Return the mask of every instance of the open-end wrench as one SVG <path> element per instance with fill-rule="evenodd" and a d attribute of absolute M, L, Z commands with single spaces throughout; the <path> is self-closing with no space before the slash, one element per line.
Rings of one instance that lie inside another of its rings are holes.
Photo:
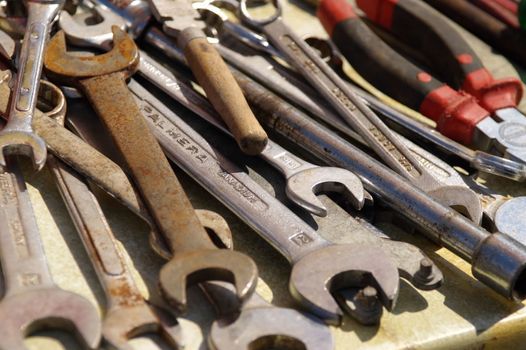
<path fill-rule="evenodd" d="M 246 23 L 261 30 L 267 36 L 269 40 L 322 96 L 328 101 L 342 119 L 364 138 L 369 145 L 390 167 L 447 206 L 462 207 L 462 211 L 470 218 L 479 223 L 481 218 L 482 210 L 473 193 L 468 189 L 460 187 L 453 187 L 443 186 L 434 179 L 425 168 L 418 163 L 403 144 L 390 130 L 349 88 L 333 70 L 301 39 L 287 26 L 281 17 L 281 0 L 274 0 L 275 12 L 271 15 L 263 19 L 257 19 L 252 18 L 247 7 L 247 1 L 242 0 L 240 4 L 240 17 Z M 458 196 L 459 192 L 464 192 L 464 196 Z"/>
<path fill-rule="evenodd" d="M 103 338 L 112 348 L 126 350 L 132 349 L 127 343 L 128 339 L 145 333 L 158 332 L 173 346 L 177 347 L 180 338 L 178 325 L 170 326 L 163 324 L 155 314 L 155 309 L 146 302 L 135 284 L 128 265 L 118 247 L 110 227 L 97 200 L 83 179 L 71 169 L 52 156 L 48 156 L 47 164 L 51 169 L 60 192 L 72 219 L 93 264 L 105 292 L 107 309 L 103 320 L 102 329 Z M 60 124 L 64 124 L 64 114 L 58 114 L 53 117 Z"/>
<path fill-rule="evenodd" d="M 470 222 L 460 215 L 437 202 L 420 190 L 331 131 L 309 118 L 299 111 L 253 81 L 247 79 L 241 80 L 238 76 L 238 81 L 247 95 L 254 94 L 254 98 L 260 101 L 257 108 L 258 116 L 265 124 L 329 164 L 344 167 L 356 173 L 362 180 L 367 189 L 381 198 L 385 203 L 410 220 L 430 238 L 441 244 L 472 264 L 472 272 L 476 278 L 508 298 L 523 299 L 526 295 L 523 285 L 526 274 L 526 247 L 514 239 L 499 232 L 491 234 Z"/>
<path fill-rule="evenodd" d="M 21 50 L 17 80 L 15 84 L 7 125 L 0 132 L 0 166 L 5 166 L 4 154 L 22 154 L 32 158 L 34 167 L 39 170 L 44 166 L 47 153 L 46 143 L 33 131 L 32 123 L 33 115 L 36 107 L 38 91 L 43 61 L 43 54 L 52 24 L 59 12 L 63 4 L 64 0 L 27 0 L 26 4 L 28 11 L 28 20 Z"/>
<path fill-rule="evenodd" d="M 359 198 L 353 189 L 360 185 L 355 175 L 344 169 L 331 167 L 321 167 L 311 164 L 287 151 L 277 144 L 269 140 L 266 146 L 259 155 L 282 172 L 287 180 L 286 192 L 289 199 L 298 205 L 314 214 L 323 216 L 327 215 L 326 209 L 312 192 L 331 191 L 341 193 L 358 206 L 363 204 L 363 197 Z M 226 133 L 230 134 L 209 102 L 202 96 L 176 78 L 163 67 L 145 53 L 141 52 L 141 59 L 138 72 L 179 102 Z M 123 26 L 123 20 L 107 10 L 99 9 L 98 14 L 103 20 L 97 24 L 89 26 L 80 23 L 66 12 L 61 13 L 60 25 L 68 38 L 72 38 L 75 44 L 89 45 L 107 49 L 111 41 L 109 35 L 112 23 L 118 23 Z"/>
<path fill-rule="evenodd" d="M 241 148 L 245 153 L 253 155 L 259 154 L 264 148 L 267 142 L 267 135 L 253 114 L 240 89 L 227 66 L 213 45 L 209 43 L 203 31 L 207 24 L 199 20 L 199 13 L 193 8 L 191 0 L 149 0 L 152 12 L 159 22 L 163 24 L 163 29 L 168 35 L 175 36 L 186 57 L 189 66 L 206 93 L 208 98 L 226 124 Z"/>
<path fill-rule="evenodd" d="M 0 318 L 2 322 L 0 329 L 0 349 L 19 350 L 26 349 L 23 338 L 30 333 L 43 328 L 58 328 L 75 333 L 84 348 L 97 349 L 101 334 L 101 322 L 97 308 L 82 296 L 59 288 L 53 282 L 46 259 L 27 189 L 15 159 L 7 158 L 7 165 L 4 172 L 0 174 L 1 199 L 0 204 L 0 257 L 6 288 L 4 296 L 0 303 Z"/>
<path fill-rule="evenodd" d="M 245 173 L 214 149 L 199 135 L 137 83 L 132 80 L 129 85 L 156 135 L 169 157 L 187 172 L 206 189 L 216 197 L 280 251 L 293 265 L 293 271 L 289 284 L 292 294 L 311 311 L 330 322 L 338 322 L 341 314 L 334 301 L 326 288 L 330 289 L 334 277 L 338 276 L 342 277 L 354 270 L 353 247 L 360 246 L 379 248 L 379 244 L 361 243 L 330 246 L 330 243 L 321 238 L 319 234 L 258 185 Z M 420 278 L 420 258 L 410 259 L 411 264 L 397 266 L 402 276 L 406 277 L 417 287 L 426 289 L 440 285 L 440 272 L 434 267 L 425 281 Z M 378 293 L 386 300 L 394 297 L 391 281 L 382 274 L 377 281 Z M 379 272 L 374 266 L 382 269 L 376 261 L 367 258 L 363 261 L 365 270 Z M 328 249 L 342 252 L 350 260 L 338 261 L 330 255 L 334 253 Z M 381 259 L 389 252 L 379 249 Z M 385 269 L 391 264 L 389 260 L 383 262 Z M 348 288 L 353 284 L 349 281 Z M 321 281 L 322 288 L 317 281 Z"/>
<path fill-rule="evenodd" d="M 162 292 L 171 305 L 182 313 L 186 308 L 186 285 L 209 279 L 216 279 L 235 284 L 238 297 L 243 301 L 253 292 L 257 279 L 257 268 L 252 260 L 245 255 L 237 252 L 219 250 L 215 249 L 208 235 L 198 219 L 188 198 L 153 135 L 148 131 L 148 127 L 125 83 L 125 79 L 134 72 L 139 61 L 138 50 L 132 39 L 117 27 L 113 27 L 114 45 L 112 50 L 102 55 L 78 58 L 67 53 L 64 33 L 60 32 L 50 40 L 45 57 L 45 66 L 48 73 L 54 77 L 79 88 L 86 94 L 109 131 L 134 179 L 149 210 L 173 255 L 172 259 L 161 270 L 159 279 Z"/>

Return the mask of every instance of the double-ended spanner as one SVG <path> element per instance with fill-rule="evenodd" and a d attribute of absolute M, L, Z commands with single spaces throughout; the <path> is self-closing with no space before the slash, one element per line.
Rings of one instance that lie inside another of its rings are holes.
<path fill-rule="evenodd" d="M 113 27 L 114 43 L 112 50 L 102 55 L 79 58 L 67 53 L 64 33 L 60 32 L 51 39 L 46 50 L 45 65 L 48 74 L 56 79 L 77 87 L 85 93 L 110 133 L 128 168 L 155 222 L 174 256 L 160 271 L 161 290 L 170 304 L 180 312 L 186 310 L 186 285 L 196 283 L 210 278 L 235 284 L 239 300 L 245 300 L 254 290 L 257 280 L 257 268 L 250 258 L 240 252 L 217 250 L 196 215 L 192 206 L 154 136 L 150 133 L 147 125 L 125 83 L 125 79 L 134 73 L 139 62 L 139 55 L 137 47 L 131 38 L 117 27 Z"/>

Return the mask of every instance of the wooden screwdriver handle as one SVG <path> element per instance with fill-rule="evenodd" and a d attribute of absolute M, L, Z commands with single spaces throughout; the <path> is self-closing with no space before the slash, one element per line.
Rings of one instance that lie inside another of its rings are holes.
<path fill-rule="evenodd" d="M 215 48 L 207 40 L 203 32 L 196 28 L 187 28 L 178 35 L 178 42 L 184 53 L 188 64 L 199 83 L 203 88 L 209 100 L 228 127 L 243 152 L 250 155 L 257 155 L 265 148 L 268 138 L 266 133 L 253 114 L 240 88 L 226 64 Z"/>

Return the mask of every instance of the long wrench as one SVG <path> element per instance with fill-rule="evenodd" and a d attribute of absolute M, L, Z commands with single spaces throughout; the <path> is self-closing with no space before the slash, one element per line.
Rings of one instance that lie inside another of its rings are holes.
<path fill-rule="evenodd" d="M 45 142 L 33 131 L 32 121 L 37 101 L 38 91 L 43 62 L 43 53 L 53 21 L 57 16 L 63 4 L 63 0 L 52 1 L 48 0 L 28 0 L 26 4 L 28 9 L 28 21 L 21 51 L 18 76 L 16 81 L 7 125 L 0 133 L 0 166 L 6 166 L 4 154 L 21 154 L 32 158 L 34 167 L 39 170 L 44 166 L 47 153 Z"/>
<path fill-rule="evenodd" d="M 324 281 L 330 280 L 337 268 L 344 272 L 349 260 L 338 267 L 338 263 L 327 256 L 328 261 L 316 263 L 308 252 L 330 244 L 319 236 L 316 232 L 253 181 L 248 176 L 209 145 L 206 141 L 138 84 L 132 80 L 129 85 L 156 135 L 169 157 L 193 177 L 206 189 L 221 201 L 274 246 L 286 257 L 293 262 L 299 259 L 306 264 L 321 264 L 315 269 L 294 265 L 293 270 L 301 271 L 305 268 L 305 282 L 309 281 L 310 288 L 314 288 L 314 281 L 324 275 Z M 420 288 L 436 287 L 441 279 L 439 271 L 435 267 L 430 274 L 431 279 L 424 281 L 418 278 L 421 258 L 408 259 L 412 264 L 399 264 L 399 269 L 403 270 L 402 274 Z M 316 309 L 327 317 L 333 317 L 332 322 L 339 320 L 339 312 L 332 311 L 335 305 L 327 292 L 316 291 L 324 295 L 322 303 L 320 299 L 312 298 L 323 304 L 317 306 L 307 303 L 310 310 Z M 292 289 L 298 289 L 294 285 L 299 282 L 293 273 L 289 284 Z M 338 247 L 349 249 L 353 245 L 345 244 Z M 368 242 L 364 246 L 379 246 Z M 324 256 L 322 247 L 319 254 Z M 384 285 L 384 293 L 388 286 Z M 383 255 L 387 251 L 381 250 Z M 325 260 L 325 256 L 318 259 Z"/>
<path fill-rule="evenodd" d="M 177 347 L 180 336 L 178 327 L 165 325 L 155 314 L 155 309 L 146 302 L 137 287 L 122 253 L 117 246 L 115 238 L 98 202 L 86 183 L 78 174 L 52 156 L 49 156 L 47 162 L 53 174 L 57 185 L 75 226 L 81 238 L 96 271 L 105 293 L 107 306 L 102 326 L 102 333 L 105 341 L 114 348 L 121 350 L 129 350 L 133 349 L 126 343 L 128 339 L 144 333 L 159 332 L 172 346 Z M 64 124 L 64 115 L 57 115 L 53 118 L 60 124 Z"/>
<path fill-rule="evenodd" d="M 191 204 L 156 140 L 149 130 L 125 83 L 125 79 L 133 73 L 139 61 L 138 50 L 132 39 L 115 25 L 113 29 L 114 37 L 114 45 L 112 50 L 104 54 L 97 56 L 79 58 L 67 53 L 64 33 L 60 32 L 51 40 L 46 51 L 45 64 L 47 71 L 57 79 L 61 79 L 82 89 L 92 103 L 110 133 L 134 179 L 156 224 L 168 244 L 173 255 L 172 259 L 160 270 L 160 286 L 165 297 L 172 306 L 182 312 L 186 310 L 186 282 L 193 283 L 200 282 L 204 279 L 217 279 L 235 284 L 240 301 L 246 299 L 255 289 L 257 278 L 257 266 L 247 255 L 232 251 L 223 251 L 215 249 L 210 239 L 195 213 Z"/>
<path fill-rule="evenodd" d="M 281 1 L 277 0 L 273 2 L 276 7 L 275 13 L 265 19 L 257 20 L 252 18 L 247 7 L 247 1 L 242 0 L 240 4 L 240 17 L 246 23 L 263 31 L 271 42 L 304 77 L 330 104 L 337 111 L 339 116 L 364 138 L 371 148 L 393 169 L 448 206 L 462 206 L 471 219 L 479 220 L 481 216 L 481 206 L 472 206 L 478 202 L 469 197 L 469 190 L 456 187 L 450 187 L 444 186 L 435 180 L 424 167 L 420 165 L 401 142 L 379 118 L 361 101 L 326 63 L 301 39 L 286 25 L 281 17 Z M 457 196 L 460 191 L 465 191 L 466 196 Z"/>

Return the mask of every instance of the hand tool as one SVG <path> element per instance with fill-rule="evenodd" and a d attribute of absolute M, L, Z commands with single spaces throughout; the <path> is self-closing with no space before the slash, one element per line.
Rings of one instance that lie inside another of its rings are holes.
<path fill-rule="evenodd" d="M 203 31 L 206 25 L 204 22 L 198 20 L 199 16 L 198 12 L 192 8 L 192 0 L 149 0 L 153 14 L 163 25 L 163 30 L 169 35 L 176 37 L 179 45 L 185 54 L 187 61 L 198 81 L 205 91 L 208 98 L 230 130 L 241 148 L 245 153 L 253 155 L 259 154 L 264 148 L 267 142 L 267 135 L 253 114 L 235 80 L 220 55 L 208 41 Z"/>
<path fill-rule="evenodd" d="M 357 206 L 363 205 L 364 198 L 354 196 L 360 192 L 354 190 L 357 186 L 362 187 L 355 175 L 345 170 L 331 167 L 319 167 L 309 163 L 290 153 L 269 139 L 267 144 L 260 154 L 260 156 L 283 173 L 287 180 L 286 192 L 289 199 L 297 205 L 316 215 L 327 216 L 326 210 L 313 193 L 324 191 L 338 192 L 344 195 Z M 173 98 L 200 116 L 213 124 L 224 132 L 229 133 L 217 114 L 207 100 L 174 77 L 164 68 L 142 51 L 139 67 L 140 74 L 159 87 Z M 60 25 L 68 38 L 73 38 L 75 43 L 94 46 L 101 48 L 108 48 L 108 33 L 111 33 L 111 19 L 115 16 L 106 10 L 100 9 L 97 14 L 104 19 L 100 23 L 90 26 L 82 25 L 66 12 L 61 15 Z M 169 85 L 166 81 L 167 77 L 172 81 Z M 119 26 L 124 25 L 116 19 Z"/>
<path fill-rule="evenodd" d="M 337 111 L 339 116 L 367 141 L 370 147 L 393 169 L 404 176 L 438 200 L 448 205 L 461 207 L 471 219 L 478 220 L 481 214 L 480 207 L 473 208 L 477 211 L 472 212 L 474 200 L 466 200 L 471 194 L 466 189 L 446 187 L 436 182 L 426 169 L 419 164 L 400 141 L 370 109 L 361 101 L 355 95 L 326 63 L 302 40 L 294 34 L 281 18 L 281 0 L 274 1 L 275 12 L 264 19 L 255 19 L 250 16 L 246 1 L 242 0 L 240 4 L 240 17 L 246 23 L 264 32 L 272 44 L 278 48 L 290 62 L 304 77 L 330 104 Z M 465 191 L 466 198 L 457 196 L 459 191 Z M 458 200 L 452 204 L 452 200 Z"/>
<path fill-rule="evenodd" d="M 0 166 L 5 166 L 4 154 L 21 154 L 31 158 L 35 168 L 39 170 L 44 166 L 47 153 L 47 149 L 43 140 L 33 131 L 32 124 L 33 115 L 36 105 L 43 60 L 43 53 L 53 21 L 57 16 L 64 1 L 36 0 L 27 0 L 28 19 L 20 56 L 19 68 L 9 112 L 8 124 L 0 131 Z"/>
<path fill-rule="evenodd" d="M 339 322 L 341 313 L 327 290 L 319 290 L 316 281 L 323 280 L 322 284 L 329 290 L 331 278 L 355 270 L 354 261 L 337 261 L 332 258 L 327 247 L 330 243 L 320 237 L 319 234 L 258 185 L 245 173 L 214 149 L 198 134 L 136 82 L 131 81 L 129 85 L 144 114 L 170 159 L 188 173 L 208 191 L 217 198 L 277 249 L 290 261 L 294 263 L 289 285 L 293 295 L 311 312 L 330 322 Z M 377 255 L 381 259 L 387 258 L 386 254 L 398 263 L 399 272 L 419 289 L 437 288 L 441 280 L 441 272 L 435 266 L 423 280 L 420 276 L 420 262 L 423 258 L 422 253 L 417 254 L 412 250 L 393 247 L 393 251 L 387 249 L 378 251 L 374 263 L 368 259 L 364 261 L 367 271 L 374 271 L 373 276 L 379 278 L 375 284 L 379 294 L 389 299 L 395 296 L 392 281 L 376 274 L 381 265 L 376 263 Z M 347 256 L 352 256 L 354 244 L 330 246 L 335 250 L 349 250 Z M 366 243 L 365 247 L 379 247 L 378 241 L 373 244 Z M 384 260 L 384 268 L 389 270 L 391 264 Z M 302 289 L 304 300 L 294 290 Z M 349 235 L 350 241 L 358 235 Z M 361 241 L 357 239 L 357 246 L 362 246 Z M 348 287 L 352 286 L 352 280 L 348 280 Z M 312 295 L 320 293 L 317 298 Z M 397 259 L 405 259 L 403 263 Z M 301 274 L 307 275 L 300 278 Z"/>
<path fill-rule="evenodd" d="M 192 206 L 157 142 L 152 134 L 148 132 L 148 127 L 126 86 L 125 79 L 133 73 L 139 61 L 138 51 L 132 39 L 117 27 L 113 27 L 114 45 L 112 50 L 104 54 L 97 56 L 79 58 L 67 53 L 64 33 L 60 32 L 50 40 L 46 52 L 44 65 L 50 75 L 74 85 L 85 93 L 106 126 L 125 161 L 155 222 L 169 246 L 174 257 L 161 270 L 159 279 L 162 292 L 171 305 L 181 312 L 186 309 L 186 283 L 192 284 L 210 278 L 235 283 L 238 297 L 243 301 L 253 292 L 257 279 L 257 268 L 251 259 L 238 252 L 216 250 L 195 214 Z"/>
<path fill-rule="evenodd" d="M 234 290 L 228 284 L 217 282 L 206 282 L 200 285 L 206 295 L 217 310 L 220 316 L 219 320 L 214 321 L 208 337 L 209 347 L 214 350 L 228 350 L 233 349 L 248 350 L 254 348 L 280 348 L 293 350 L 300 348 L 307 350 L 332 350 L 334 346 L 332 336 L 329 328 L 317 319 L 293 309 L 276 307 L 266 301 L 255 292 L 240 309 Z M 202 220 L 203 225 L 215 235 L 225 237 L 231 237 L 232 235 L 229 227 L 222 217 L 216 214 L 212 226 Z M 231 238 L 228 242 L 222 242 L 222 249 L 233 249 L 233 242 Z"/>
<path fill-rule="evenodd" d="M 228 350 L 233 349 L 248 350 L 255 347 L 265 349 L 269 348 L 317 350 L 332 350 L 334 345 L 330 329 L 311 316 L 306 315 L 294 309 L 274 307 L 257 294 L 254 294 L 244 306 L 239 316 L 229 323 L 222 320 L 213 322 L 208 338 L 208 345 L 211 350 Z M 232 292 L 222 286 L 208 281 L 206 291 L 210 299 L 218 301 L 217 305 L 225 305 L 225 298 L 231 297 Z M 283 328 L 283 324 L 288 326 Z"/>
<path fill-rule="evenodd" d="M 421 232 L 472 264 L 472 273 L 479 280 L 508 298 L 521 299 L 525 296 L 523 286 L 524 272 L 526 261 L 526 250 L 524 246 L 512 238 L 500 233 L 491 234 L 467 220 L 461 215 L 435 201 L 423 192 L 326 128 L 312 120 L 296 109 L 252 81 L 238 77 L 238 82 L 249 100 L 259 100 L 259 104 L 253 107 L 262 123 L 329 164 L 346 168 L 356 173 L 362 180 L 366 189 L 376 195 L 386 204 L 413 222 Z"/>
<path fill-rule="evenodd" d="M 474 34 L 487 43 L 499 51 L 513 59 L 523 63 L 526 58 L 526 45 L 522 31 L 517 30 L 511 30 L 507 25 L 468 1 L 446 0 L 425 0 L 425 2 L 433 7 L 458 24 Z"/>
<path fill-rule="evenodd" d="M 88 300 L 77 294 L 61 289 L 54 284 L 46 259 L 27 189 L 15 159 L 7 157 L 7 164 L 0 176 L 0 184 L 2 196 L 0 203 L 0 256 L 6 289 L 3 298 L 0 302 L 0 318 L 2 322 L 0 329 L 0 349 L 25 350 L 24 337 L 37 330 L 48 328 L 56 328 L 74 332 L 83 348 L 96 349 L 100 341 L 101 323 L 98 311 Z"/>
<path fill-rule="evenodd" d="M 177 325 L 171 326 L 163 324 L 155 314 L 155 309 L 146 302 L 135 284 L 129 268 L 122 254 L 117 246 L 115 238 L 98 202 L 83 179 L 71 169 L 52 156 L 48 156 L 47 162 L 54 176 L 55 181 L 77 230 L 81 238 L 96 271 L 105 293 L 107 306 L 102 325 L 102 334 L 105 341 L 113 348 L 123 350 L 129 350 L 133 348 L 127 344 L 128 339 L 145 333 L 158 332 L 173 346 L 177 348 L 180 337 Z M 53 116 L 57 123 L 64 125 L 64 114 Z"/>
<path fill-rule="evenodd" d="M 352 9 L 345 1 L 326 0 L 321 2 L 318 11 L 318 16 L 346 57 L 359 72 L 376 87 L 410 107 L 437 122 L 437 130 L 456 141 L 483 150 L 499 154 L 517 161 L 526 162 L 526 118 L 514 108 L 522 93 L 522 84 L 515 79 L 494 80 L 471 49 L 455 31 L 441 19 L 429 12 L 426 5 L 406 0 L 398 3 L 395 14 L 403 12 L 403 16 L 414 28 L 409 34 L 432 59 L 443 75 L 447 75 L 471 95 L 458 92 L 441 82 L 403 58 L 396 52 L 377 37 L 372 31 L 353 14 Z M 333 5 L 343 9 L 346 14 L 345 20 L 336 23 Z M 424 44 L 422 39 L 414 32 L 427 32 L 426 36 L 435 40 L 426 39 L 429 44 Z M 393 31 L 401 35 L 403 30 L 393 30 L 405 25 L 389 25 Z M 369 4 L 366 10 L 373 16 L 374 5 Z M 488 111 L 482 107 L 488 107 L 494 114 L 494 120 Z M 382 79 L 377 79 L 379 69 L 383 72 Z M 375 62 L 375 69 L 370 64 L 371 60 Z M 481 105 L 477 103 L 474 96 L 480 101 Z"/>

